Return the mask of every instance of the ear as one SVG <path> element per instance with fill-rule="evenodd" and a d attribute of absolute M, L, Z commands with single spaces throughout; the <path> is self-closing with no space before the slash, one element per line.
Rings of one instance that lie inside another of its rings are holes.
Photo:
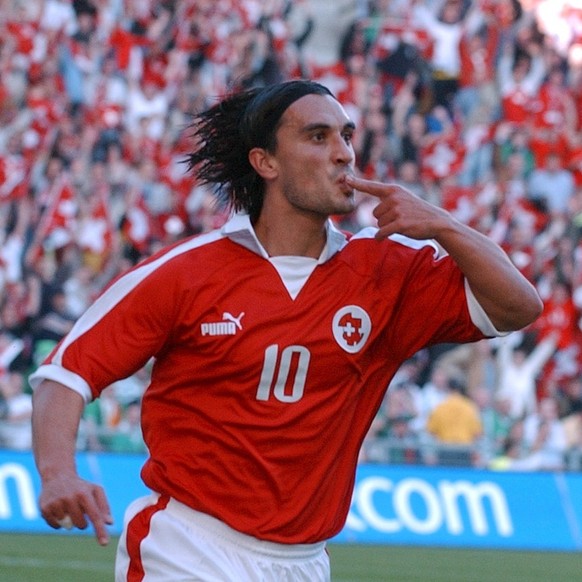
<path fill-rule="evenodd" d="M 277 177 L 278 171 L 276 162 L 272 155 L 264 149 L 256 147 L 250 150 L 248 156 L 249 162 L 259 176 L 266 180 L 271 180 Z"/>

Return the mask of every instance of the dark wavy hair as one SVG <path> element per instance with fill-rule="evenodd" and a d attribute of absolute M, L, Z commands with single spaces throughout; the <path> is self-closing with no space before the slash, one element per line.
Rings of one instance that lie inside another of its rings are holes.
<path fill-rule="evenodd" d="M 190 171 L 203 183 L 214 185 L 218 201 L 224 203 L 234 210 L 247 212 L 252 219 L 257 219 L 262 207 L 264 192 L 264 182 L 249 163 L 248 155 L 251 149 L 258 147 L 274 153 L 277 145 L 276 135 L 282 115 L 291 104 L 303 96 L 311 94 L 336 97 L 324 85 L 308 80 L 294 80 L 231 94 L 207 110 L 195 115 L 191 126 L 196 148 L 185 160 Z"/>

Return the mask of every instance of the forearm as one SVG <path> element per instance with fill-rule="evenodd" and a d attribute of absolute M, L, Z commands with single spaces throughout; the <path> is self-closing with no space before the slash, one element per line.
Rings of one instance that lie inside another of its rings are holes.
<path fill-rule="evenodd" d="M 517 269 L 503 250 L 484 235 L 456 221 L 452 218 L 435 238 L 454 260 L 464 274 L 473 293 L 481 306 L 499 331 L 511 331 L 521 329 L 534 321 L 541 313 L 543 305 L 534 287 Z"/>
<path fill-rule="evenodd" d="M 35 459 L 42 483 L 42 489 L 39 500 L 39 508 L 44 519 L 52 528 L 71 527 L 86 528 L 89 522 L 93 524 L 96 536 L 100 544 L 104 545 L 108 543 L 109 537 L 106 526 L 113 522 L 105 493 L 101 487 L 83 479 L 77 475 L 75 462 L 76 438 L 79 424 L 84 406 L 83 398 L 77 393 L 56 382 L 44 380 L 35 390 L 33 398 L 33 446 Z"/>
<path fill-rule="evenodd" d="M 378 225 L 377 239 L 381 240 L 397 233 L 419 240 L 434 239 L 445 249 L 462 271 L 474 296 L 498 331 L 510 331 L 520 329 L 532 323 L 541 313 L 543 305 L 534 287 L 515 267 L 501 248 L 486 236 L 456 220 L 450 213 L 419 198 L 396 184 L 384 184 L 347 175 L 345 184 L 379 198 L 379 203 L 374 210 Z"/>
<path fill-rule="evenodd" d="M 32 419 L 33 441 L 33 450 L 36 464 L 40 475 L 43 482 L 57 475 L 70 474 L 76 474 L 75 457 L 77 431 L 83 410 L 84 404 L 82 397 L 75 392 L 56 382 L 44 380 L 36 389 L 33 395 L 33 410 Z"/>

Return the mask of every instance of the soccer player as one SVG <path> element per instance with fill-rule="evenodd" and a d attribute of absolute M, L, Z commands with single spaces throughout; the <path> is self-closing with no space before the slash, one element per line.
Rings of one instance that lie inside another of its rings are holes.
<path fill-rule="evenodd" d="M 188 163 L 202 182 L 215 184 L 234 210 L 232 218 L 219 230 L 180 241 L 147 259 L 111 284 L 30 378 L 34 391 L 34 454 L 43 485 L 39 502 L 43 518 L 53 527 L 93 525 L 99 543 L 106 544 L 111 517 L 103 488 L 79 478 L 74 466 L 75 436 L 84 405 L 114 381 L 130 375 L 154 357 L 153 376 L 142 401 L 142 427 L 149 454 L 141 475 L 152 494 L 133 503 L 127 510 L 116 559 L 116 580 L 328 581 L 331 573 L 325 543 L 342 529 L 349 509 L 359 449 L 391 379 L 403 361 L 423 347 L 440 342 L 469 342 L 525 327 L 539 316 L 542 306 L 536 291 L 492 241 L 397 185 L 372 182 L 355 177 L 353 144 L 354 122 L 326 87 L 303 79 L 233 94 L 196 117 L 195 146 Z M 367 228 L 350 237 L 336 229 L 329 216 L 353 212 L 355 189 L 377 197 L 377 228 Z"/>

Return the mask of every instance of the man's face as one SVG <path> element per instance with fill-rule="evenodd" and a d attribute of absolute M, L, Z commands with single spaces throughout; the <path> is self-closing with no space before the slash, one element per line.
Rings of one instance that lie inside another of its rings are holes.
<path fill-rule="evenodd" d="M 332 97 L 311 94 L 303 97 L 294 102 L 284 113 L 276 136 L 277 140 L 276 150 L 272 157 L 277 169 L 277 177 L 271 182 L 269 191 L 281 194 L 289 205 L 299 210 L 326 216 L 334 214 L 345 214 L 354 210 L 354 191 L 344 183 L 346 175 L 354 173 L 354 152 L 352 144 L 354 125 L 341 105 Z"/>

